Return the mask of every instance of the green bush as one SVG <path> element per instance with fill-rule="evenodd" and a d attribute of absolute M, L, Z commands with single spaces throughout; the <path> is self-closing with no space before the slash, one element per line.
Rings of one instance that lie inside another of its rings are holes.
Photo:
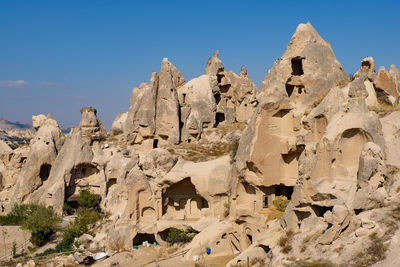
<path fill-rule="evenodd" d="M 71 212 L 71 206 L 66 203 L 64 203 L 63 206 L 63 210 L 64 214 L 70 214 Z"/>
<path fill-rule="evenodd" d="M 5 225 L 20 225 L 31 232 L 31 238 L 30 240 L 34 245 L 39 246 L 45 243 L 49 238 L 54 231 L 56 226 L 61 220 L 54 211 L 52 207 L 45 207 L 44 205 L 30 204 L 16 204 L 8 215 L 0 217 L 0 224 Z"/>
<path fill-rule="evenodd" d="M 97 211 L 93 210 L 86 209 L 82 209 L 78 211 L 77 216 L 74 221 L 70 223 L 70 224 L 63 232 L 63 237 L 61 242 L 56 245 L 56 250 L 60 252 L 65 251 L 71 251 L 73 247 L 74 241 L 75 238 L 80 236 L 88 231 L 89 227 L 94 224 L 100 219 L 100 215 Z"/>
<path fill-rule="evenodd" d="M 43 253 L 38 253 L 34 256 L 38 257 L 42 257 L 56 253 L 57 253 L 57 250 L 52 248 L 48 248 L 50 249 L 46 249 Z"/>
<path fill-rule="evenodd" d="M 12 244 L 12 254 L 13 258 L 15 258 L 17 253 L 17 244 L 15 240 L 14 240 Z"/>
<path fill-rule="evenodd" d="M 196 234 L 197 233 L 193 230 L 184 231 L 179 229 L 174 228 L 170 228 L 168 232 L 166 241 L 171 245 L 177 243 L 186 243 L 191 242 L 193 238 Z"/>
<path fill-rule="evenodd" d="M 284 212 L 286 208 L 290 201 L 290 200 L 278 198 L 278 199 L 273 200 L 273 204 L 277 209 L 278 210 L 282 212 Z"/>
<path fill-rule="evenodd" d="M 25 222 L 27 218 L 32 212 L 35 208 L 35 204 L 15 204 L 11 212 L 5 216 L 0 216 L 0 224 L 3 225 L 21 225 Z"/>
<path fill-rule="evenodd" d="M 52 207 L 46 207 L 43 205 L 31 205 L 29 209 L 28 208 L 28 213 L 26 219 L 22 225 L 23 229 L 27 229 L 31 232 L 31 236 L 30 240 L 34 245 L 39 246 L 43 245 L 49 238 L 54 231 L 56 226 L 61 220 L 61 219 L 55 212 Z"/>
<path fill-rule="evenodd" d="M 96 196 L 88 189 L 84 189 L 79 192 L 78 202 L 79 206 L 86 208 L 92 208 L 97 206 L 98 202 Z"/>

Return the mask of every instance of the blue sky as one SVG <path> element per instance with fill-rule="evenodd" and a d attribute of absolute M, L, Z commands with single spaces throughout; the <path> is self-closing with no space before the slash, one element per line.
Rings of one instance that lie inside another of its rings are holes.
<path fill-rule="evenodd" d="M 187 81 L 202 74 L 208 57 L 218 48 L 226 70 L 232 70 L 239 74 L 241 65 L 246 65 L 249 76 L 258 86 L 276 58 L 280 57 L 299 23 L 310 21 L 322 37 L 330 43 L 338 59 L 347 73 L 354 73 L 358 68 L 363 57 L 373 56 L 378 67 L 382 65 L 388 68 L 394 63 L 400 69 L 400 1 L 258 1 L 221 0 L 217 1 L 127 1 L 118 0 L 54 1 L 39 1 L 0 0 L 0 116 L 8 119 L 31 122 L 31 114 L 52 113 L 61 125 L 78 125 L 80 118 L 79 109 L 83 106 L 95 106 L 102 121 L 108 128 L 118 112 L 125 112 L 128 108 L 132 88 L 149 79 L 152 71 L 159 71 L 162 58 L 167 57 L 180 70 Z"/>

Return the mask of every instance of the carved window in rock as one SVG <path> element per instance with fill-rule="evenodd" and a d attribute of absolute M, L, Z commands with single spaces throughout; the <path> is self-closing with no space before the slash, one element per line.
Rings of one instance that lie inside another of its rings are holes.
<path fill-rule="evenodd" d="M 301 57 L 295 57 L 291 59 L 292 73 L 292 75 L 299 76 L 303 75 L 304 74 L 302 60 L 304 59 Z"/>
<path fill-rule="evenodd" d="M 268 196 L 267 195 L 263 195 L 263 199 L 262 204 L 263 202 L 263 208 L 268 208 Z"/>

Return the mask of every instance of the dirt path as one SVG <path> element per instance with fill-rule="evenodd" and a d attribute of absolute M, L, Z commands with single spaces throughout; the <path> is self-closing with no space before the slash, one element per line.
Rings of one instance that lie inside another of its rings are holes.
<path fill-rule="evenodd" d="M 30 235 L 29 231 L 26 231 L 22 230 L 20 226 L 0 226 L 0 256 L 1 260 L 6 255 L 12 256 L 12 245 L 14 241 L 16 242 L 17 246 L 17 253 L 21 253 L 22 246 L 23 248 L 24 246 L 26 250 L 28 246 L 32 246 L 29 241 Z"/>

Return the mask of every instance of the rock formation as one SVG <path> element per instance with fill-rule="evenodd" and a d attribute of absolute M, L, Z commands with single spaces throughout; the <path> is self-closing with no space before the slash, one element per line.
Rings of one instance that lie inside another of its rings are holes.
<path fill-rule="evenodd" d="M 307 263 L 341 264 L 394 266 L 399 235 L 398 226 L 400 195 L 399 112 L 400 74 L 393 64 L 388 72 L 381 66 L 376 73 L 373 57 L 362 58 L 360 69 L 351 78 L 347 76 L 328 43 L 308 23 L 299 25 L 281 57 L 268 72 L 258 90 L 242 65 L 240 75 L 226 71 L 217 51 L 207 61 L 204 74 L 187 82 L 174 65 L 164 57 L 159 74 L 153 72 L 149 82 L 132 89 L 129 111 L 117 115 L 108 134 L 98 118 L 94 108 L 81 108 L 81 122 L 65 137 L 52 115 L 31 117 L 36 133 L 29 146 L 13 149 L 0 140 L 0 213 L 7 213 L 14 203 L 41 203 L 53 207 L 60 214 L 64 203 L 76 208 L 80 189 L 89 189 L 95 194 L 106 217 L 96 229 L 96 238 L 85 234 L 79 238 L 83 246 L 94 252 L 104 250 L 117 253 L 102 263 L 107 264 L 122 263 L 126 255 L 132 255 L 131 265 L 140 265 L 134 248 L 146 241 L 171 251 L 177 249 L 176 254 L 166 252 L 175 264 L 190 265 L 200 257 L 228 259 L 226 266 L 237 266 L 251 260 L 253 266 L 303 266 Z M 172 228 L 197 233 L 190 243 L 168 247 L 168 236 Z M 211 255 L 205 256 L 205 248 L 212 250 Z"/>

